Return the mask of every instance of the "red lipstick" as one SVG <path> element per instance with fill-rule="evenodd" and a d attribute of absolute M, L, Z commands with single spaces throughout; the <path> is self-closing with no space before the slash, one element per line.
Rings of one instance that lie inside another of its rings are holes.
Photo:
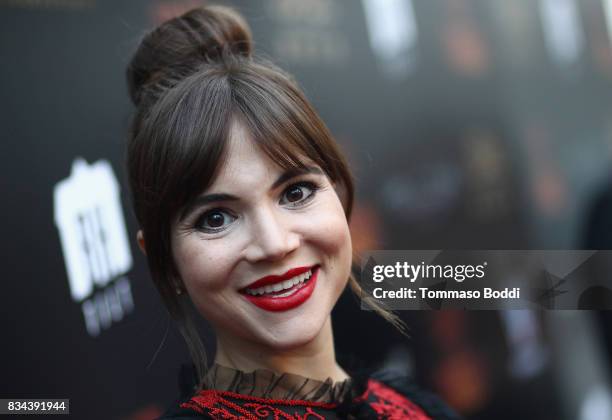
<path fill-rule="evenodd" d="M 312 294 L 315 288 L 319 270 L 318 266 L 312 267 L 301 267 L 290 270 L 280 276 L 267 276 L 255 282 L 248 286 L 249 289 L 254 289 L 289 279 L 296 276 L 312 270 L 312 274 L 309 279 L 302 283 L 298 284 L 283 292 L 289 292 L 294 291 L 290 295 L 281 297 L 276 297 L 272 294 L 254 295 L 243 293 L 244 297 L 259 308 L 269 311 L 276 312 L 284 311 L 292 309 L 306 302 Z"/>
<path fill-rule="evenodd" d="M 306 272 L 314 268 L 315 267 L 299 267 L 288 270 L 287 272 L 279 276 L 277 275 L 272 275 L 266 276 L 246 286 L 243 290 L 247 288 L 254 289 L 287 280 L 293 277 L 297 276 Z"/>

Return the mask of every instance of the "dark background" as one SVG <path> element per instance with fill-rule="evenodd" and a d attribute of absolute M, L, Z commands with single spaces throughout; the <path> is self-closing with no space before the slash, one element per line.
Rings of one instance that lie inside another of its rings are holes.
<path fill-rule="evenodd" d="M 355 249 L 554 249 L 611 248 L 612 62 L 608 0 L 401 0 L 376 3 L 375 7 L 388 7 L 408 34 L 396 50 L 387 51 L 372 45 L 370 35 L 377 33 L 365 0 L 247 0 L 218 2 L 236 6 L 252 25 L 257 51 L 293 73 L 346 152 L 356 176 L 358 192 L 352 227 Z M 92 419 L 146 419 L 155 417 L 177 397 L 177 367 L 189 357 L 148 276 L 144 260 L 132 240 L 137 229 L 124 183 L 123 150 L 132 109 L 125 89 L 125 66 L 145 30 L 195 5 L 198 1 L 0 0 L 0 118 L 2 137 L 0 153 L 3 277 L 1 289 L 0 398 L 70 398 L 72 417 Z M 372 366 L 385 365 L 408 371 L 469 419 L 563 419 L 602 420 L 612 418 L 610 382 L 611 316 L 603 312 L 402 312 L 411 329 L 411 339 L 404 339 L 382 320 L 364 311 L 347 293 L 334 311 L 338 355 L 354 355 Z M 108 160 L 122 186 L 121 196 L 134 264 L 126 275 L 130 282 L 135 309 L 97 335 L 87 333 L 80 304 L 71 298 L 58 230 L 54 222 L 54 186 L 68 176 L 76 157 L 92 162 Z M 204 324 L 203 337 L 213 343 Z"/>

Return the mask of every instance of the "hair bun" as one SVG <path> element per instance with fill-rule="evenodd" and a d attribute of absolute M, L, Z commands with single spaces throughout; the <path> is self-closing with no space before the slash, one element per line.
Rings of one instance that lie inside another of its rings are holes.
<path fill-rule="evenodd" d="M 145 94 L 151 88 L 155 91 L 157 87 L 173 84 L 195 72 L 204 64 L 219 60 L 223 54 L 228 53 L 250 58 L 252 47 L 252 37 L 250 28 L 242 16 L 232 9 L 224 6 L 207 6 L 190 10 L 182 15 L 167 21 L 148 34 L 141 42 L 127 69 L 128 89 L 131 98 L 135 105 L 140 105 Z"/>

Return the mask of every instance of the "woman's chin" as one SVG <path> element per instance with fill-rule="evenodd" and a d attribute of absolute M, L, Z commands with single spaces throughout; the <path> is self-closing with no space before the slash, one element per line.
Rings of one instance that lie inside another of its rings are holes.
<path fill-rule="evenodd" d="M 265 341 L 266 345 L 273 349 L 283 351 L 293 350 L 299 348 L 308 344 L 315 340 L 321 333 L 323 324 L 317 324 L 310 322 L 306 323 L 302 323 L 294 326 L 285 326 L 282 328 L 275 329 L 274 331 L 266 331 L 265 337 L 260 337 Z"/>

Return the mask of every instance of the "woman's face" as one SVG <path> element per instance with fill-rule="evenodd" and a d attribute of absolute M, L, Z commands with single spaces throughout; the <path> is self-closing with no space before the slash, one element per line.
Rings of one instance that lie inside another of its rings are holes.
<path fill-rule="evenodd" d="M 173 255 L 184 285 L 198 310 L 211 324 L 220 338 L 240 339 L 278 349 L 293 349 L 314 339 L 321 330 L 344 287 L 350 274 L 352 248 L 346 217 L 333 185 L 319 167 L 313 164 L 307 173 L 286 172 L 260 151 L 240 124 L 233 124 L 225 162 L 213 184 L 197 198 L 174 224 L 172 243 Z"/>

